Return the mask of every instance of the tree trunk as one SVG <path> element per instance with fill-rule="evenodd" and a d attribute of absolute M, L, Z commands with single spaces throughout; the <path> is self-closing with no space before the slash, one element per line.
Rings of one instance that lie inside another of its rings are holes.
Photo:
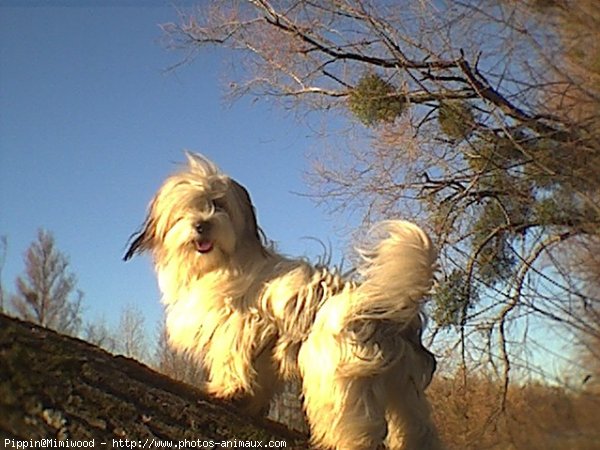
<path fill-rule="evenodd" d="M 170 445 L 174 448 L 222 448 L 228 440 L 228 448 L 255 446 L 295 449 L 308 448 L 305 437 L 290 431 L 272 422 L 244 416 L 228 404 L 210 399 L 192 387 L 172 380 L 131 359 L 112 355 L 101 349 L 78 339 L 69 337 L 0 314 L 0 448 L 19 448 L 39 446 L 42 439 L 46 439 L 46 447 L 57 447 L 64 441 L 64 447 L 87 444 L 93 448 L 158 448 Z M 187 439 L 187 447 L 180 444 Z"/>

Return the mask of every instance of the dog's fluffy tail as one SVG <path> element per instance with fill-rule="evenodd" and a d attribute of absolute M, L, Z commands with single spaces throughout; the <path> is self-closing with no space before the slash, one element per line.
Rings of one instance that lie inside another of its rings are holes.
<path fill-rule="evenodd" d="M 360 250 L 363 261 L 358 270 L 363 281 L 356 291 L 347 317 L 348 321 L 363 320 L 388 320 L 402 324 L 407 324 L 420 312 L 423 298 L 432 288 L 434 267 L 437 255 L 430 239 L 422 229 L 410 222 L 397 220 L 383 222 L 376 226 L 373 231 L 377 235 L 383 234 L 383 238 L 375 245 L 374 249 Z"/>

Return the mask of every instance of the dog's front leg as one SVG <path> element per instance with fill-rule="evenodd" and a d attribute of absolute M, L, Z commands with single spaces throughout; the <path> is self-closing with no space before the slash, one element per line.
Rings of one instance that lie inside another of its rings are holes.
<path fill-rule="evenodd" d="M 274 339 L 261 328 L 255 317 L 233 311 L 213 332 L 204 353 L 204 361 L 208 377 L 206 389 L 209 394 L 222 399 L 235 401 L 247 411 L 255 414 L 268 410 L 268 405 L 277 384 L 275 369 L 272 362 L 272 350 Z"/>
<path fill-rule="evenodd" d="M 235 398 L 233 403 L 248 414 L 255 416 L 265 416 L 268 414 L 271 400 L 276 392 L 281 388 L 281 382 L 278 377 L 271 355 L 272 351 L 272 347 L 267 348 L 255 359 L 253 366 L 256 372 L 251 392 L 247 392 Z"/>

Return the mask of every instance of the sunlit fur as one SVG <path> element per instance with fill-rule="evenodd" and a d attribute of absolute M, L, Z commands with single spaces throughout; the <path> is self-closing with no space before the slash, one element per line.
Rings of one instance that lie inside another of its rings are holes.
<path fill-rule="evenodd" d="M 216 397 L 235 401 L 251 413 L 266 413 L 271 398 L 284 381 L 300 376 L 305 410 L 310 425 L 312 442 L 318 447 L 345 450 L 382 448 L 424 450 L 441 448 L 424 392 L 435 370 L 435 358 L 421 344 L 421 301 L 431 287 L 435 252 L 427 235 L 414 224 L 404 221 L 388 221 L 377 226 L 373 233 L 381 239 L 369 249 L 361 251 L 362 261 L 355 281 L 345 279 L 335 271 L 312 265 L 302 259 L 289 259 L 275 252 L 265 241 L 257 224 L 254 208 L 246 190 L 202 156 L 189 154 L 187 166 L 167 179 L 154 198 L 141 231 L 135 236 L 125 257 L 129 258 L 138 252 L 148 251 L 152 253 L 166 310 L 168 334 L 172 347 L 192 354 L 202 362 L 207 376 L 203 389 Z"/>

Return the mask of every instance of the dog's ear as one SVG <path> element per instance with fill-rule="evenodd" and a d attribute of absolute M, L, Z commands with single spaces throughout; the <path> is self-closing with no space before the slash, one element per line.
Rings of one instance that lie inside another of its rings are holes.
<path fill-rule="evenodd" d="M 156 227 L 153 220 L 149 216 L 146 220 L 141 230 L 131 235 L 129 241 L 131 243 L 123 258 L 124 262 L 130 259 L 135 255 L 151 249 L 153 246 Z"/>
<path fill-rule="evenodd" d="M 238 204 L 242 207 L 245 224 L 246 237 L 257 241 L 262 246 L 264 246 L 264 235 L 258 224 L 255 208 L 250 197 L 248 190 L 238 182 L 230 178 L 232 188 L 238 200 Z"/>

